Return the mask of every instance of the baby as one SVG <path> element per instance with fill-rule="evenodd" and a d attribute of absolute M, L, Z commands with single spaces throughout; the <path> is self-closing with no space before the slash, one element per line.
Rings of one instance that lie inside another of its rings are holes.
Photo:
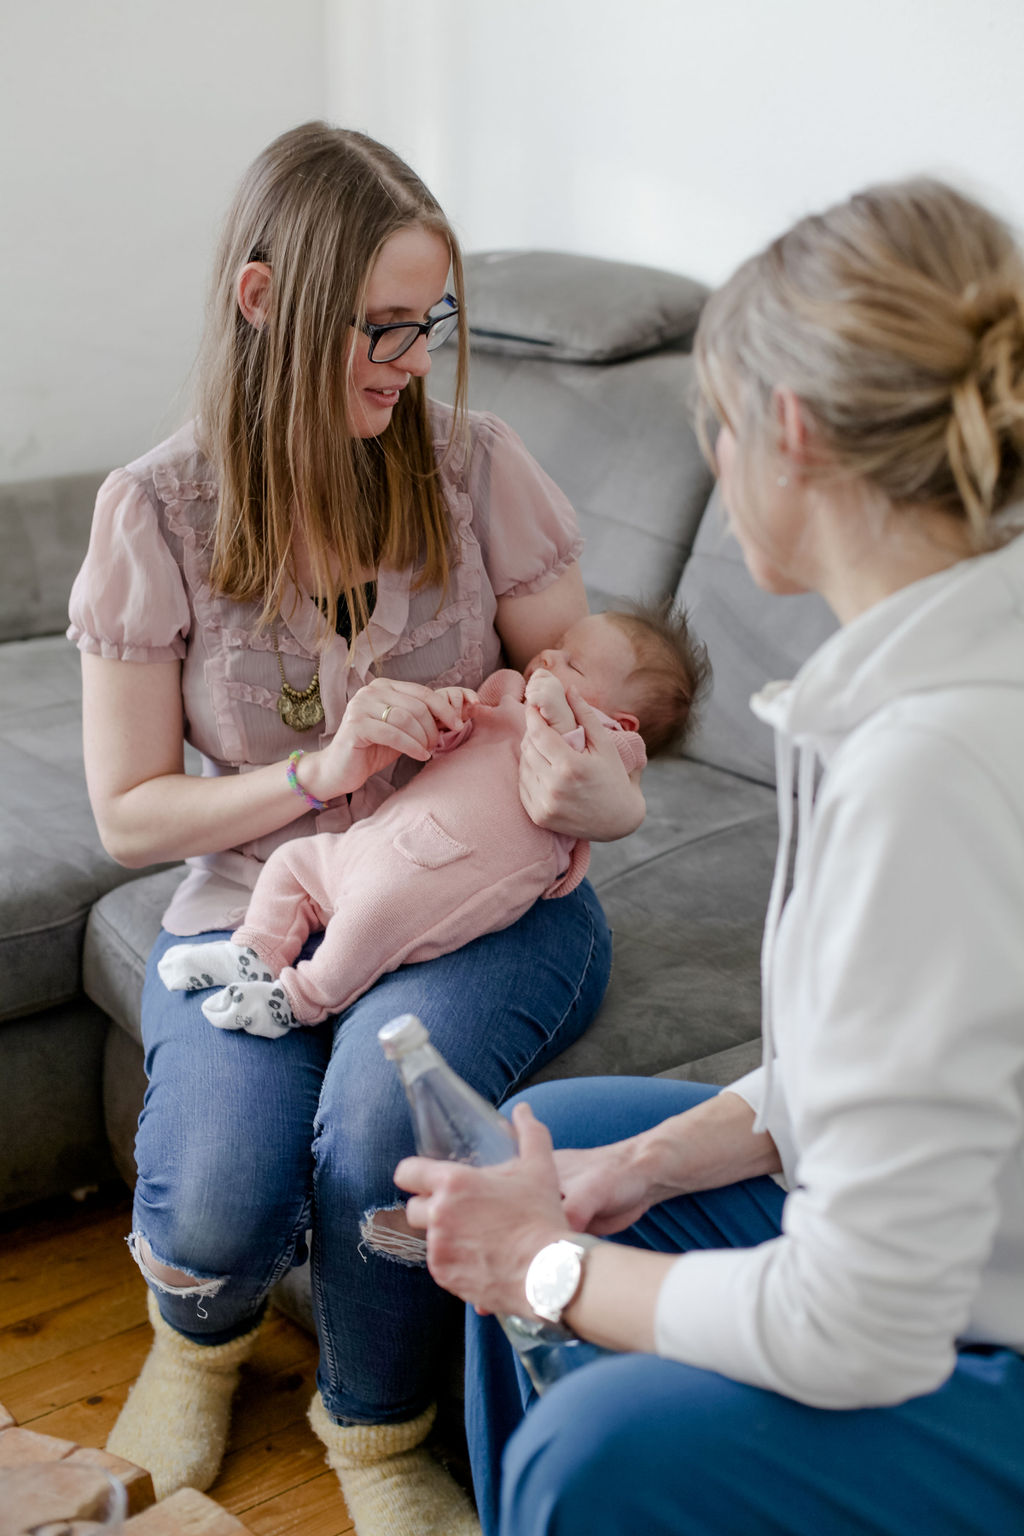
<path fill-rule="evenodd" d="M 569 628 L 557 647 L 534 656 L 523 674 L 504 669 L 489 676 L 478 691 L 449 690 L 464 712 L 462 728 L 442 734 L 430 761 L 371 815 L 342 832 L 293 839 L 273 851 L 258 878 L 242 927 L 228 940 L 174 946 L 159 963 L 159 975 L 170 990 L 224 989 L 202 1003 L 202 1012 L 216 1026 L 275 1038 L 297 1025 L 312 1025 L 344 1010 L 386 971 L 452 951 L 471 940 L 514 923 L 537 899 L 564 896 L 582 881 L 589 863 L 589 844 L 537 827 L 521 804 L 518 785 L 519 755 L 528 705 L 581 751 L 586 738 L 565 698 L 570 685 L 600 712 L 629 773 L 644 767 L 648 757 L 680 743 L 693 719 L 693 705 L 710 678 L 705 648 L 691 640 L 684 615 L 640 607 L 585 617 Z M 325 936 L 311 958 L 294 963 L 310 933 L 323 928 Z"/>

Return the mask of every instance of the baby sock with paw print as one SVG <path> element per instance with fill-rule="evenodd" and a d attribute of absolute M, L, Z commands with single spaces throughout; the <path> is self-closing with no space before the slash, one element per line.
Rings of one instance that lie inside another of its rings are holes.
<path fill-rule="evenodd" d="M 181 944 L 169 948 L 157 964 L 158 973 L 168 990 L 196 991 L 215 986 L 222 987 L 234 982 L 274 981 L 274 974 L 251 948 L 235 944 L 232 940 L 216 940 L 211 942 Z"/>

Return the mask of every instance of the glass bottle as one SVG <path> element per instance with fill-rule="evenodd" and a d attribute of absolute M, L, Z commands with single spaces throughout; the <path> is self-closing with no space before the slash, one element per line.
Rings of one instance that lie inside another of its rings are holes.
<path fill-rule="evenodd" d="M 417 1151 L 423 1156 L 484 1166 L 503 1162 L 517 1155 L 517 1139 L 511 1123 L 451 1069 L 429 1039 L 428 1031 L 415 1015 L 405 1013 L 382 1027 L 377 1034 L 384 1052 L 396 1065 L 409 1102 Z M 570 1371 L 610 1352 L 577 1336 L 564 1325 L 510 1315 L 497 1317 L 538 1393 Z"/>

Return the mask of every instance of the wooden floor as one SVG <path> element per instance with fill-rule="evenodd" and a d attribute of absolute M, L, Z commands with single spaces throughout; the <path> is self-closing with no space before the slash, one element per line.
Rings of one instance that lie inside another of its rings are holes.
<path fill-rule="evenodd" d="M 130 1227 L 130 1195 L 119 1188 L 92 1195 L 79 1205 L 70 1199 L 0 1218 L 0 1400 L 19 1424 L 88 1446 L 101 1447 L 147 1354 L 152 1334 L 146 1318 L 146 1289 L 123 1240 Z M 353 1529 L 334 1475 L 326 1468 L 323 1450 L 304 1418 L 314 1390 L 316 1352 L 313 1340 L 278 1313 L 270 1313 L 239 1389 L 227 1457 L 209 1495 L 238 1517 L 257 1536 L 338 1536 Z"/>

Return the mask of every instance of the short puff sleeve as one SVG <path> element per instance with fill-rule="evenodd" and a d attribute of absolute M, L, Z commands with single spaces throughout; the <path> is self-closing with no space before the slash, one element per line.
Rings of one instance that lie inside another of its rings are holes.
<path fill-rule="evenodd" d="M 70 626 L 66 634 L 83 651 L 110 659 L 155 663 L 184 658 L 191 618 L 182 574 L 161 532 L 157 510 L 144 485 L 128 469 L 115 470 L 99 489 L 87 555 L 73 585 L 69 603 Z"/>
<path fill-rule="evenodd" d="M 521 439 L 507 424 L 489 413 L 474 414 L 473 448 L 468 471 L 468 489 L 474 510 L 474 525 L 492 588 L 497 596 L 522 596 L 543 590 L 564 573 L 578 558 L 583 547 L 574 510 L 567 498 L 527 450 Z"/>

